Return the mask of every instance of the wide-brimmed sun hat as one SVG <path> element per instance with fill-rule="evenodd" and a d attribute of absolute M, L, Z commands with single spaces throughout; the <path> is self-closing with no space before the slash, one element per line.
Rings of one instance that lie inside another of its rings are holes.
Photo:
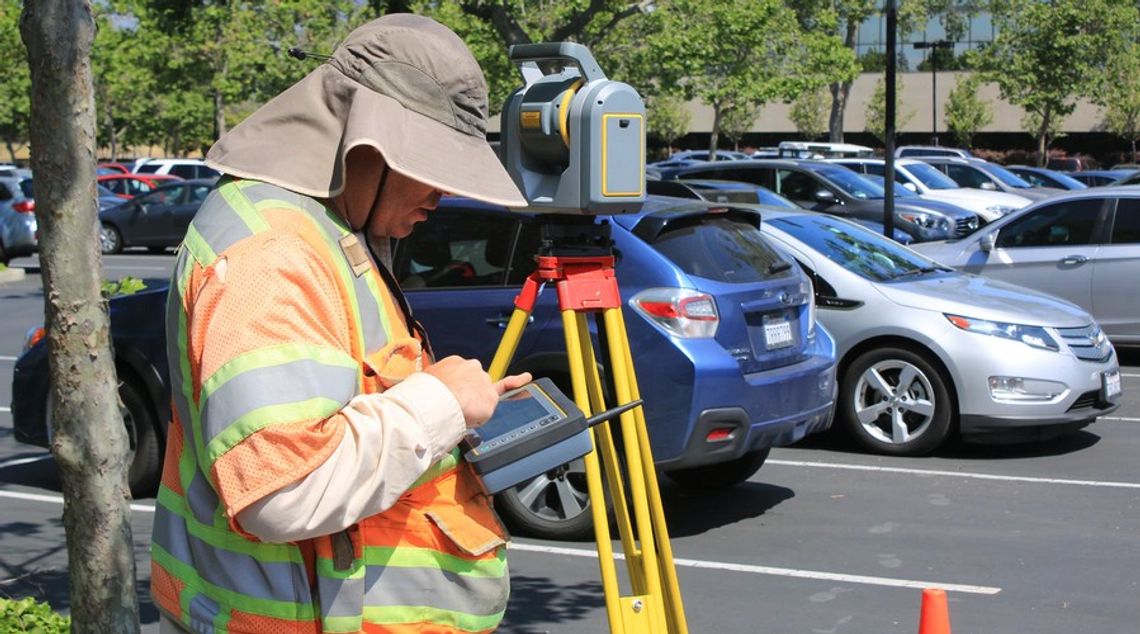
<path fill-rule="evenodd" d="M 517 207 L 527 204 L 487 141 L 488 93 L 482 70 L 462 40 L 451 30 L 430 18 L 409 14 L 391 14 L 356 28 L 319 67 L 249 116 L 220 139 L 209 151 L 205 163 L 226 174 L 269 182 L 314 198 L 332 198 L 344 191 L 345 155 L 356 146 L 370 146 L 380 151 L 389 167 L 408 177 L 441 190 L 495 204 Z"/>

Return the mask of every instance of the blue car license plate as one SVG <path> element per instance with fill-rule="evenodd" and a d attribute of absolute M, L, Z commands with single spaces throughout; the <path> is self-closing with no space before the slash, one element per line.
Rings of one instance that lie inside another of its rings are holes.
<path fill-rule="evenodd" d="M 791 325 L 786 319 L 780 318 L 771 318 L 765 317 L 763 325 L 766 348 L 770 350 L 782 348 L 790 346 L 794 344 L 794 337 Z"/>

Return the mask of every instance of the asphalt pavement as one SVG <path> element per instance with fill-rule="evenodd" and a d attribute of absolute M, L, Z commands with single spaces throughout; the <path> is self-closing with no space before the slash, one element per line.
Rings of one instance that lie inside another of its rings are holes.
<path fill-rule="evenodd" d="M 1140 420 L 1140 351 L 1122 352 L 1124 406 L 1086 429 L 1053 442 L 1010 446 L 951 445 L 932 456 L 912 460 L 853 453 L 841 440 L 826 437 L 773 451 L 767 465 L 748 482 L 726 492 L 694 492 L 662 482 L 662 491 L 690 632 L 914 633 L 917 627 L 922 587 L 946 588 L 954 632 L 1135 633 L 1140 619 Z M 43 450 L 14 442 L 10 412 L 12 368 L 27 329 L 42 322 L 42 289 L 35 259 L 13 261 L 27 270 L 26 279 L 0 286 L 0 595 L 38 597 L 65 611 L 68 605 L 67 563 L 58 480 L 51 457 Z M 513 591 L 503 632 L 601 632 L 607 629 L 594 543 L 550 542 L 518 538 L 510 550 Z M 132 514 L 143 631 L 156 631 L 157 614 L 147 592 L 153 499 L 135 500 Z M 132 253 L 106 258 L 105 277 L 166 277 L 174 258 Z"/>

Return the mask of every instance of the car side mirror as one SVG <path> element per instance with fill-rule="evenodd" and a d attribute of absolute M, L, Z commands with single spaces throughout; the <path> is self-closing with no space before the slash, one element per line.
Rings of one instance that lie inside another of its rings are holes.
<path fill-rule="evenodd" d="M 994 183 L 986 181 L 980 184 L 980 189 L 988 191 L 997 191 L 997 187 Z"/>
<path fill-rule="evenodd" d="M 989 253 L 996 247 L 998 232 L 994 231 L 983 236 L 980 240 L 979 247 L 982 252 Z"/>
<path fill-rule="evenodd" d="M 913 183 L 908 182 L 904 183 L 903 182 L 903 187 L 913 192 L 917 193 L 917 188 Z"/>
<path fill-rule="evenodd" d="M 822 189 L 815 192 L 815 200 L 817 203 L 829 205 L 835 204 L 837 200 L 834 194 L 830 190 Z"/>

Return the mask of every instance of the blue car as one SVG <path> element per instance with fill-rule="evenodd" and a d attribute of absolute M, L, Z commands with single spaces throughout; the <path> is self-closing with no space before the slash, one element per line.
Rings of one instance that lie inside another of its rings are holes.
<path fill-rule="evenodd" d="M 1011 165 L 1006 168 L 1032 185 L 1039 187 L 1050 187 L 1063 190 L 1079 190 L 1088 188 L 1088 184 L 1074 178 L 1069 174 L 1041 167 L 1018 165 Z"/>
<path fill-rule="evenodd" d="M 756 209 L 711 206 L 707 203 L 653 197 L 640 213 L 602 219 L 611 224 L 628 330 L 656 463 L 669 477 L 685 485 L 723 488 L 746 480 L 760 468 L 772 446 L 789 444 L 829 427 L 836 393 L 836 350 L 831 336 L 816 323 L 811 283 L 799 267 L 767 244 Z M 522 283 L 534 269 L 542 218 L 459 198 L 449 198 L 409 237 L 395 244 L 392 269 L 439 355 L 457 354 L 490 363 Z M 159 451 L 169 414 L 162 326 L 165 282 L 161 287 L 110 301 L 117 365 L 137 453 L 131 481 L 138 491 L 152 490 L 159 471 Z M 593 534 L 583 467 L 579 460 L 498 495 L 498 508 L 517 530 L 548 538 L 580 538 Z M 569 390 L 566 353 L 555 291 L 549 288 L 539 299 L 510 369 L 548 377 Z M 18 441 L 42 445 L 47 442 L 47 350 L 44 342 L 32 346 L 15 364 L 12 413 Z"/>

